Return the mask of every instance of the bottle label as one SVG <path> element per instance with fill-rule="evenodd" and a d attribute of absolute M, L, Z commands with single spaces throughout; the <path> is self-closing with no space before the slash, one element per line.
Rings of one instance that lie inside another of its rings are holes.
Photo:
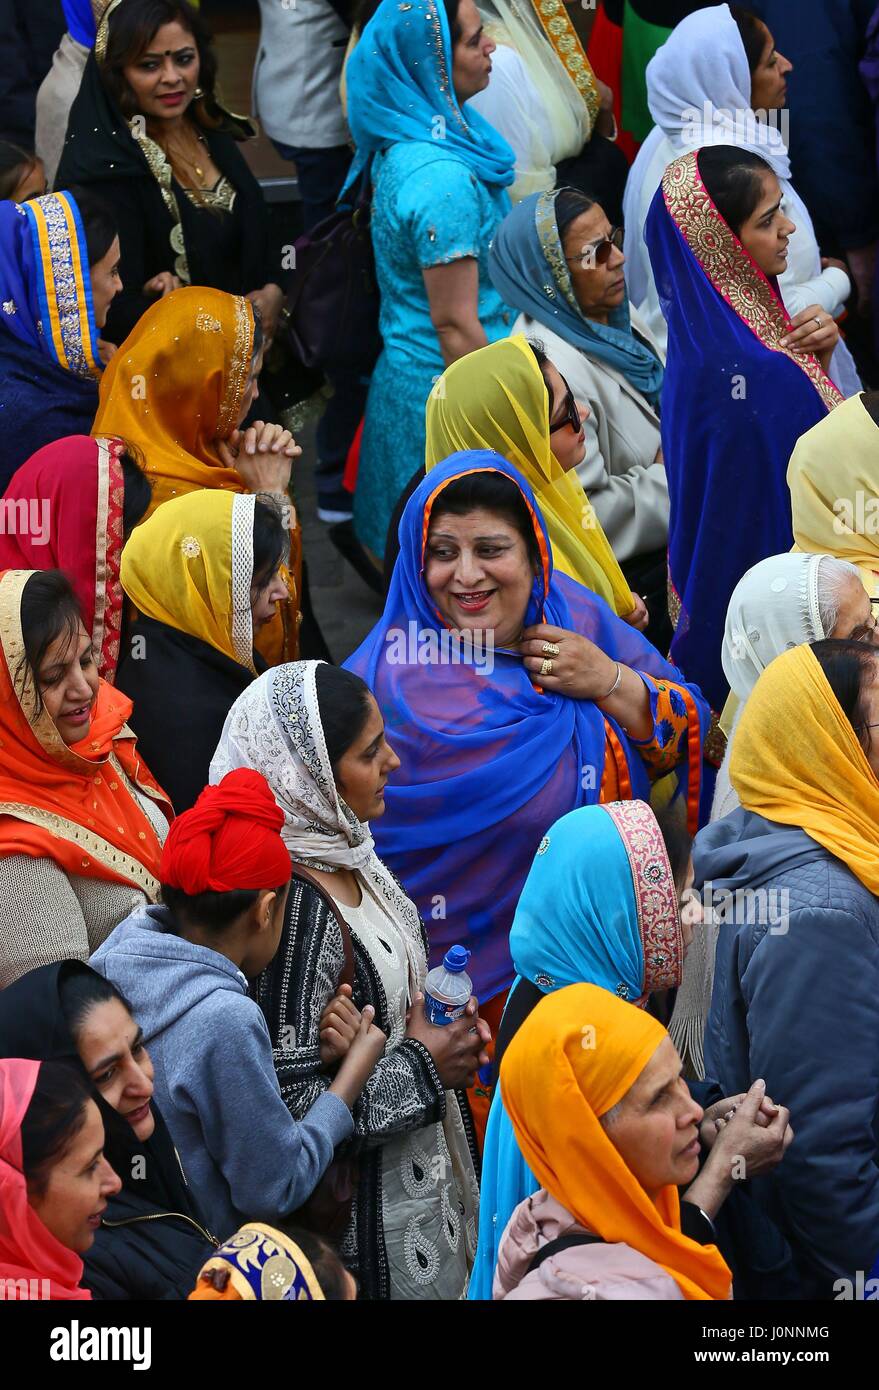
<path fill-rule="evenodd" d="M 442 1001 L 425 991 L 424 1004 L 424 1009 L 427 1020 L 433 1024 L 442 1026 L 453 1022 L 463 1016 L 466 1006 L 466 1001 L 460 1004 L 449 1001 Z"/>

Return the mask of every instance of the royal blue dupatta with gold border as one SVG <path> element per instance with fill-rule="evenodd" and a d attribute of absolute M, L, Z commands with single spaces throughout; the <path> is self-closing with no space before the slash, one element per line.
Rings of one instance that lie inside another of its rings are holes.
<path fill-rule="evenodd" d="M 98 403 L 97 383 L 101 371 L 85 233 L 77 205 L 69 193 L 48 194 L 23 204 L 0 202 L 0 423 L 4 440 L 0 470 L 0 490 L 4 490 L 15 470 L 39 448 L 69 434 L 89 434 Z"/>
<path fill-rule="evenodd" d="M 724 220 L 700 179 L 696 151 L 669 164 L 650 209 L 644 233 L 662 308 L 669 327 L 668 353 L 661 399 L 662 444 L 671 501 L 669 556 L 671 617 L 676 624 L 670 657 L 696 683 L 719 713 L 729 692 L 720 659 L 728 601 L 737 582 L 754 563 L 793 547 L 790 494 L 786 482 L 787 464 L 798 438 L 844 399 L 814 356 L 794 353 L 779 344 L 790 323 L 774 280 L 766 277 Z"/>

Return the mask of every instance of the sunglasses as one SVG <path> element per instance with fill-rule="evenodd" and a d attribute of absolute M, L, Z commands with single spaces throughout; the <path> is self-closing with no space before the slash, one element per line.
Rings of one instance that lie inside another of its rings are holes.
<path fill-rule="evenodd" d="M 550 425 L 549 430 L 550 435 L 570 425 L 575 432 L 579 432 L 581 428 L 581 418 L 571 389 L 566 383 L 566 394 L 564 400 L 564 414 L 558 422 Z"/>
<path fill-rule="evenodd" d="M 620 226 L 612 229 L 608 236 L 597 241 L 584 246 L 581 255 L 577 257 L 566 257 L 566 262 L 570 265 L 578 266 L 586 270 L 607 264 L 614 249 L 622 251 L 624 240 L 624 228 Z"/>

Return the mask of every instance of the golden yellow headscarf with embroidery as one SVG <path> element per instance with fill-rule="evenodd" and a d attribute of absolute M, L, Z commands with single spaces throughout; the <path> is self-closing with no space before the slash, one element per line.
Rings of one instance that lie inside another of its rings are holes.
<path fill-rule="evenodd" d="M 879 473 L 879 428 L 866 409 L 859 394 L 846 400 L 799 438 L 791 457 L 786 478 L 791 494 L 794 548 L 805 552 L 830 554 L 858 565 L 865 588 L 871 596 L 879 594 L 879 499 L 876 480 Z"/>
<path fill-rule="evenodd" d="M 729 1298 L 732 1276 L 718 1248 L 700 1245 L 681 1232 L 678 1189 L 671 1183 L 651 1199 L 616 1149 L 599 1120 L 627 1093 L 667 1036 L 666 1030 L 646 1012 L 593 984 L 576 984 L 544 996 L 515 1035 L 502 1060 L 500 1074 L 503 1099 L 524 1158 L 538 1181 L 583 1227 L 609 1244 L 622 1243 L 665 1268 L 688 1300 L 720 1300 Z"/>
<path fill-rule="evenodd" d="M 122 552 L 120 575 L 123 588 L 140 613 L 204 641 L 233 660 L 253 671 L 253 635 L 250 595 L 253 571 L 253 527 L 256 496 L 203 489 L 166 502 L 145 522 L 135 528 Z"/>
<path fill-rule="evenodd" d="M 238 470 L 224 466 L 216 442 L 228 439 L 236 427 L 251 370 L 254 334 L 253 310 L 247 299 L 206 287 L 183 287 L 158 301 L 147 310 L 104 371 L 92 435 L 114 434 L 138 448 L 153 491 L 148 516 L 170 498 L 183 496 L 195 489 L 221 489 L 232 494 L 247 491 Z M 256 645 L 271 666 L 298 657 L 298 599 L 301 581 L 301 531 L 291 505 L 290 559 L 282 574 L 294 603 L 282 605 L 276 618 L 259 632 Z"/>
<path fill-rule="evenodd" d="M 810 646 L 800 645 L 780 655 L 761 673 L 744 707 L 733 743 L 730 764 L 730 780 L 744 807 L 774 822 L 801 827 L 810 837 L 844 863 L 873 894 L 879 893 L 879 784 L 856 735 L 835 696 Z"/>
<path fill-rule="evenodd" d="M 550 535 L 555 567 L 605 599 L 619 616 L 628 616 L 636 604 L 595 512 L 575 472 L 564 472 L 550 449 L 548 392 L 536 358 L 523 335 L 516 335 L 470 353 L 449 366 L 435 384 L 428 399 L 426 411 L 426 470 L 460 450 L 488 449 L 497 452 L 518 468 L 534 491 Z"/>

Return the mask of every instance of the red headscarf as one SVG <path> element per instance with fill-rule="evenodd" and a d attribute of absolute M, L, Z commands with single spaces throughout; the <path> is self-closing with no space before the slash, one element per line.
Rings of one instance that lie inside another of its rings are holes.
<path fill-rule="evenodd" d="M 0 569 L 63 570 L 70 580 L 79 601 L 85 628 L 91 633 L 101 676 L 112 683 L 118 661 L 124 596 L 119 576 L 123 537 L 123 475 L 120 457 L 125 447 L 120 440 L 73 435 L 43 447 L 16 471 L 4 494 L 4 523 L 0 538 Z"/>
<path fill-rule="evenodd" d="M 84 1264 L 77 1254 L 60 1243 L 48 1230 L 28 1202 L 27 1188 L 22 1163 L 21 1126 L 33 1096 L 41 1063 L 33 1060 L 0 1060 L 0 1280 L 35 1282 L 33 1296 L 29 1287 L 24 1297 L 42 1297 L 42 1280 L 49 1280 L 50 1296 L 53 1300 L 91 1299 L 90 1291 L 79 1287 Z M 21 1295 L 13 1284 L 6 1283 L 4 1290 L 5 1299 L 13 1299 Z"/>
<path fill-rule="evenodd" d="M 161 883 L 192 896 L 208 891 L 223 892 L 252 889 L 271 889 L 287 883 L 291 876 L 291 860 L 280 834 L 285 819 L 263 776 L 254 770 L 241 768 L 228 773 L 217 786 L 206 786 L 191 809 L 181 814 L 171 827 L 163 849 L 160 870 Z"/>
<path fill-rule="evenodd" d="M 170 822 L 173 816 L 172 807 L 137 753 L 135 736 L 126 723 L 133 707 L 130 699 L 101 680 L 88 731 L 76 744 L 66 746 L 44 705 L 38 712 L 35 685 L 25 665 L 20 612 L 22 592 L 32 571 L 7 571 L 0 575 L 0 857 L 15 854 L 52 858 L 67 874 L 135 885 L 153 902 L 158 897 L 161 846 L 154 827 L 119 773 L 120 768 L 129 780 L 159 805 Z"/>

